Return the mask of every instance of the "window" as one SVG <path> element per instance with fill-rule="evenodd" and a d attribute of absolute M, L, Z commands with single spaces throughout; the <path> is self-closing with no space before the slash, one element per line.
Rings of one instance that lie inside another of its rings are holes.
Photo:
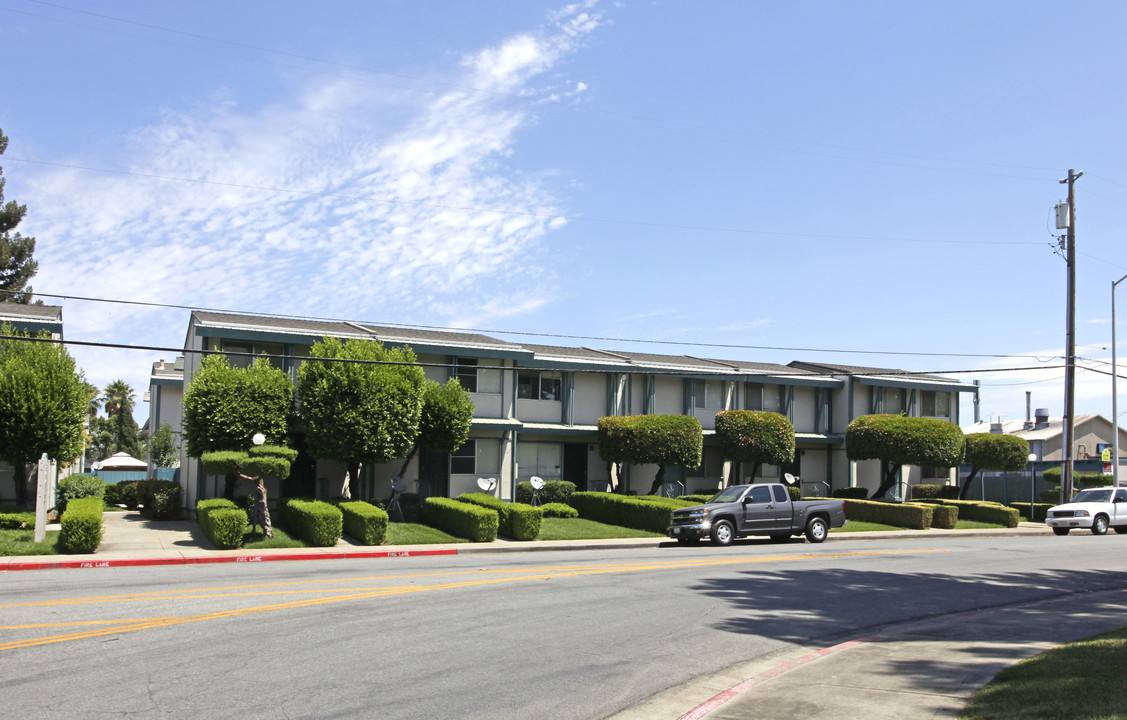
<path fill-rule="evenodd" d="M 451 474 L 496 474 L 500 472 L 500 441 L 495 439 L 468 439 L 465 444 L 451 455 Z"/>
<path fill-rule="evenodd" d="M 228 362 L 232 367 L 243 368 L 249 368 L 253 360 L 252 355 L 264 355 L 279 356 L 283 354 L 283 346 L 278 343 L 255 343 L 244 341 L 233 341 L 223 340 L 222 345 L 223 352 L 228 354 Z M 282 363 L 280 358 L 274 357 L 267 360 L 275 367 L 281 367 Z"/>
<path fill-rule="evenodd" d="M 724 460 L 723 456 L 722 449 L 718 447 L 711 447 L 705 446 L 702 452 L 702 462 L 700 466 L 687 469 L 687 476 L 697 478 L 720 478 L 723 474 L 723 464 Z"/>
<path fill-rule="evenodd" d="M 555 443 L 520 442 L 517 449 L 518 471 L 521 477 L 539 476 L 545 479 L 559 479 L 561 472 L 562 444 Z"/>
<path fill-rule="evenodd" d="M 561 386 L 562 374 L 558 371 L 547 371 L 523 370 L 518 372 L 518 398 L 525 399 L 551 400 L 556 401 L 561 400 Z"/>
<path fill-rule="evenodd" d="M 925 467 L 927 466 L 921 468 L 921 477 L 925 480 L 939 480 L 946 481 L 950 479 L 950 468 L 932 467 Z"/>
<path fill-rule="evenodd" d="M 750 493 L 747 497 L 753 504 L 767 503 L 771 503 L 771 492 L 770 487 L 763 485 L 765 486 L 754 486 L 750 489 Z"/>
<path fill-rule="evenodd" d="M 763 410 L 763 395 L 764 386 L 759 383 L 747 383 L 745 393 L 745 409 L 749 410 L 758 411 Z"/>
<path fill-rule="evenodd" d="M 501 393 L 502 373 L 499 367 L 481 364 L 477 358 L 464 358 L 460 357 L 455 359 L 455 367 L 454 374 L 463 388 L 472 393 L 488 393 L 497 394 Z"/>
<path fill-rule="evenodd" d="M 921 416 L 925 417 L 950 418 L 950 394 L 946 392 L 928 391 L 921 392 Z"/>
<path fill-rule="evenodd" d="M 883 393 L 883 412 L 887 414 L 898 414 L 904 411 L 904 390 L 897 388 L 884 388 Z"/>
<path fill-rule="evenodd" d="M 698 408 L 709 409 L 721 409 L 723 406 L 723 384 L 719 381 L 695 381 L 695 405 Z"/>
<path fill-rule="evenodd" d="M 777 503 L 785 503 L 789 501 L 789 491 L 780 485 L 773 485 L 772 487 L 774 498 Z"/>

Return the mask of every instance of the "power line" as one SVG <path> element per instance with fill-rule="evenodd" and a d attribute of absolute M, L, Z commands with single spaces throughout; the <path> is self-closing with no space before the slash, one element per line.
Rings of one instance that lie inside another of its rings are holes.
<path fill-rule="evenodd" d="M 37 297 L 128 305 L 153 308 L 207 312 L 258 317 L 326 322 L 355 323 L 366 325 L 408 329 L 550 338 L 555 339 L 715 348 L 726 349 L 796 352 L 856 354 L 923 357 L 952 357 L 1006 359 L 1029 359 L 1044 363 L 1059 356 L 1046 356 L 1011 354 L 949 353 L 811 348 L 776 346 L 763 346 L 728 343 L 707 343 L 683 341 L 641 339 L 505 330 L 454 327 L 360 320 L 313 316 L 296 316 L 277 313 L 251 312 L 188 305 L 35 292 Z M 4 294 L 15 295 L 16 291 L 0 290 Z"/>

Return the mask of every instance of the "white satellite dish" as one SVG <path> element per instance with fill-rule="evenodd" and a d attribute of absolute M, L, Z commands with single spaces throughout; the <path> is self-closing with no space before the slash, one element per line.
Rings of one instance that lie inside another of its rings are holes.
<path fill-rule="evenodd" d="M 397 476 L 393 476 L 391 479 L 391 485 L 394 492 L 397 493 L 402 492 L 403 486 L 401 479 Z"/>
<path fill-rule="evenodd" d="M 492 493 L 495 489 L 497 485 L 497 480 L 494 478 L 477 478 L 477 484 L 481 490 Z"/>
<path fill-rule="evenodd" d="M 530 483 L 533 489 L 538 490 L 542 489 L 545 485 L 545 481 L 541 477 L 537 476 L 533 476 L 530 480 Z"/>
<path fill-rule="evenodd" d="M 790 473 L 785 473 L 784 476 L 785 482 L 790 485 L 794 484 L 799 481 L 795 476 Z"/>

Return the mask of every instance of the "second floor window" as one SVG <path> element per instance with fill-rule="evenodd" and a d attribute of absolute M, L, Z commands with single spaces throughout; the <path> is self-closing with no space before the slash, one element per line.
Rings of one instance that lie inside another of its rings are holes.
<path fill-rule="evenodd" d="M 518 372 L 518 389 L 517 396 L 521 399 L 552 400 L 557 401 L 561 399 L 562 374 L 558 371 L 523 370 Z"/>
<path fill-rule="evenodd" d="M 490 393 L 497 394 L 501 392 L 501 376 L 502 372 L 499 367 L 482 364 L 477 358 L 456 358 L 454 374 L 463 388 L 472 393 Z"/>

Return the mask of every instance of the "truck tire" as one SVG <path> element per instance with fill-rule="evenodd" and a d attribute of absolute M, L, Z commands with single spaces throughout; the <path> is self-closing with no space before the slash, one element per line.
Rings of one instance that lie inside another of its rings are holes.
<path fill-rule="evenodd" d="M 1064 527 L 1054 527 L 1053 530 L 1054 534 L 1058 536 L 1063 536 L 1068 535 L 1070 528 Z"/>
<path fill-rule="evenodd" d="M 713 524 L 710 533 L 711 540 L 714 545 L 723 546 L 727 546 L 731 544 L 734 538 L 734 531 L 731 523 L 727 520 L 719 520 Z"/>
<path fill-rule="evenodd" d="M 808 541 L 812 543 L 821 543 L 826 539 L 829 530 L 828 525 L 825 519 L 821 517 L 813 517 L 808 521 L 805 531 L 805 536 Z"/>
<path fill-rule="evenodd" d="M 1092 534 L 1097 535 L 1105 535 L 1108 529 L 1108 517 L 1102 514 L 1098 514 L 1093 520 L 1093 523 L 1091 529 Z"/>

